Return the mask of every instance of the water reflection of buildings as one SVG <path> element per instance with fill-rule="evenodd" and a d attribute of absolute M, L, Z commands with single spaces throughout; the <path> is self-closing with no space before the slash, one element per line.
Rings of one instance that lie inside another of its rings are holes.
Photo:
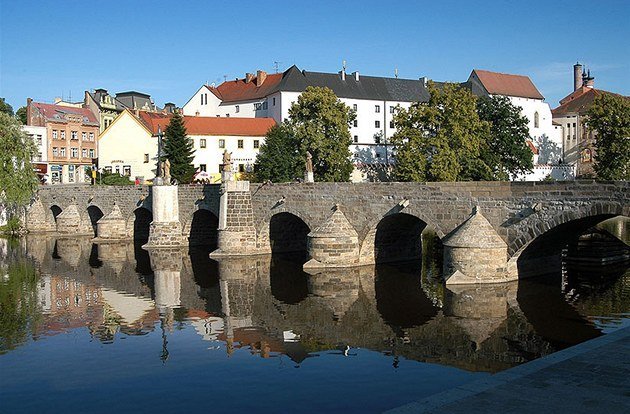
<path fill-rule="evenodd" d="M 27 241 L 28 252 L 36 258 L 43 275 L 40 296 L 47 310 L 48 330 L 87 326 L 99 339 L 111 341 L 117 332 L 138 336 L 161 327 L 163 338 L 163 359 L 168 358 L 168 337 L 177 323 L 190 325 L 211 348 L 230 355 L 238 349 L 246 349 L 265 358 L 285 354 L 298 364 L 310 356 L 340 348 L 347 356 L 349 348 L 364 348 L 390 355 L 396 367 L 402 358 L 451 365 L 469 370 L 498 371 L 599 335 L 599 331 L 581 316 L 559 289 L 535 283 L 525 282 L 478 287 L 445 287 L 426 272 L 427 264 L 372 266 L 308 274 L 303 272 L 300 261 L 267 256 L 212 261 L 203 253 L 170 250 L 140 251 L 131 245 L 92 245 L 79 239 L 48 240 L 41 238 Z M 571 320 L 559 330 L 555 317 Z"/>

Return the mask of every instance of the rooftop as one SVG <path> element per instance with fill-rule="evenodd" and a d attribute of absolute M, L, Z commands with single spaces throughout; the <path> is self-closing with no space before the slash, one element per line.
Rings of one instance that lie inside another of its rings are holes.
<path fill-rule="evenodd" d="M 499 95 L 537 99 L 544 99 L 544 97 L 538 90 L 528 76 L 501 73 L 488 71 L 484 70 L 474 69 L 469 77 L 469 81 L 475 82 L 477 79 L 489 94 L 494 95 Z"/>
<path fill-rule="evenodd" d="M 268 131 L 275 123 L 274 118 L 264 118 L 208 117 L 184 116 L 184 122 L 188 135 L 234 136 L 265 136 Z M 168 114 L 143 111 L 139 111 L 138 116 L 140 119 L 155 136 L 158 132 L 159 126 L 163 133 L 170 122 L 172 114 Z"/>

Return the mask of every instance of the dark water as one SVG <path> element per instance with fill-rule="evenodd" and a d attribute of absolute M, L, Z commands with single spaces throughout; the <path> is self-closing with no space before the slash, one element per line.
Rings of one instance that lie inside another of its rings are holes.
<path fill-rule="evenodd" d="M 89 239 L 32 237 L 17 241 L 0 240 L 0 412 L 153 412 L 380 412 L 518 365 L 630 324 L 630 273 L 626 262 L 606 265 L 576 260 L 597 241 L 587 238 L 566 248 L 561 268 L 539 278 L 492 286 L 446 288 L 440 280 L 440 253 L 438 243 L 427 235 L 421 261 L 344 270 L 310 275 L 302 271 L 303 256 L 271 256 L 212 261 L 204 250 L 147 252 L 132 244 L 93 245 Z"/>

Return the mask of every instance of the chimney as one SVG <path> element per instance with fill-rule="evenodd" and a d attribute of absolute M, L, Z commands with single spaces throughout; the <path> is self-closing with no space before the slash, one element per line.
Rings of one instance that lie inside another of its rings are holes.
<path fill-rule="evenodd" d="M 165 111 L 170 114 L 174 114 L 175 112 L 175 108 L 176 108 L 174 103 L 168 102 L 169 103 L 165 103 L 164 108 Z"/>
<path fill-rule="evenodd" d="M 574 91 L 575 91 L 581 87 L 583 83 L 582 74 L 582 65 L 578 62 L 573 66 L 574 70 Z"/>
<path fill-rule="evenodd" d="M 340 76 L 342 81 L 345 81 L 346 80 L 346 76 L 345 69 L 344 69 L 340 71 L 339 72 Z"/>
<path fill-rule="evenodd" d="M 267 74 L 265 71 L 259 70 L 257 71 L 256 82 L 256 86 L 259 87 L 263 84 L 267 76 Z"/>
<path fill-rule="evenodd" d="M 245 83 L 249 83 L 253 80 L 254 76 L 254 74 L 252 73 L 246 73 L 245 76 Z"/>
<path fill-rule="evenodd" d="M 359 73 L 360 72 L 356 71 L 352 73 L 354 74 L 353 75 L 354 77 L 356 82 L 360 81 L 359 80 Z"/>
<path fill-rule="evenodd" d="M 27 112 L 27 120 L 26 124 L 28 125 L 32 125 L 31 117 L 32 113 L 32 109 L 31 104 L 32 106 L 32 100 L 31 98 L 27 98 L 27 104 L 26 108 Z"/>
<path fill-rule="evenodd" d="M 422 77 L 418 79 L 422 82 L 423 86 L 425 86 L 426 88 L 428 79 L 427 77 Z"/>
<path fill-rule="evenodd" d="M 584 80 L 584 86 L 588 87 L 589 88 L 593 88 L 594 86 L 594 77 L 592 77 L 590 73 L 590 68 L 587 72 L 587 74 Z"/>

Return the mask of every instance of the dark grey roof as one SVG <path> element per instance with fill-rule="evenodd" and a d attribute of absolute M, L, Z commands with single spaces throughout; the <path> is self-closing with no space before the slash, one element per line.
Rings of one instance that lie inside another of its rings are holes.
<path fill-rule="evenodd" d="M 355 76 L 350 73 L 346 74 L 345 81 L 341 79 L 341 74 L 301 71 L 295 65 L 284 72 L 282 80 L 277 87 L 277 91 L 303 92 L 308 86 L 329 87 L 340 98 L 397 101 L 411 102 L 428 101 L 429 95 L 423 81 L 417 80 L 379 77 L 359 75 L 359 80 L 355 81 Z"/>
<path fill-rule="evenodd" d="M 126 92 L 116 93 L 116 99 L 123 104 L 126 108 L 133 109 L 140 109 L 140 110 L 148 108 L 150 110 L 156 110 L 155 106 L 151 100 L 150 95 L 134 91 L 130 91 Z"/>
<path fill-rule="evenodd" d="M 96 92 L 87 92 L 91 97 L 99 108 L 99 109 L 103 108 L 101 106 L 101 98 L 102 96 L 107 94 L 108 95 L 107 91 L 103 89 L 98 89 L 94 91 Z M 116 109 L 116 111 L 121 112 L 127 107 L 121 102 L 113 96 L 110 95 L 115 105 Z"/>

